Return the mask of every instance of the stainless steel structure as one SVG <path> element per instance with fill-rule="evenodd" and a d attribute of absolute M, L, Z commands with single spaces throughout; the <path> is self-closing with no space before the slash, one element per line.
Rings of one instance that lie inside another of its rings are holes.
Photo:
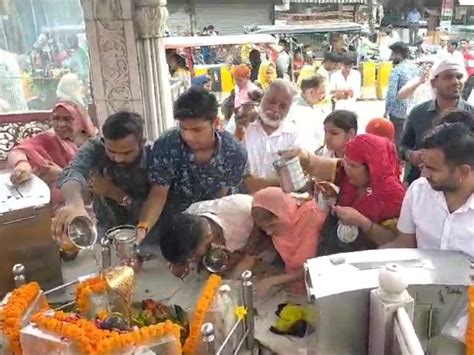
<path fill-rule="evenodd" d="M 370 317 L 370 290 L 379 287 L 379 271 L 388 264 L 396 264 L 402 267 L 409 293 L 415 300 L 413 327 L 425 353 L 451 355 L 464 354 L 465 350 L 464 344 L 441 335 L 441 329 L 454 312 L 459 312 L 459 306 L 467 302 L 466 289 L 470 285 L 469 270 L 469 260 L 467 256 L 458 252 L 411 249 L 385 249 L 333 255 L 308 260 L 305 266 L 305 277 L 309 298 L 316 308 L 316 331 L 310 338 L 307 354 L 342 355 L 368 354 Z M 409 318 L 397 312 L 393 323 L 406 323 Z"/>
<path fill-rule="evenodd" d="M 255 340 L 254 339 L 254 320 L 255 314 L 253 298 L 253 288 L 252 275 L 251 271 L 247 270 L 242 273 L 242 303 L 247 312 L 243 319 L 237 319 L 234 325 L 218 349 L 215 343 L 215 330 L 212 322 L 204 323 L 201 329 L 202 341 L 204 345 L 203 354 L 201 355 L 216 355 L 239 354 L 245 343 L 247 353 L 252 354 L 254 353 Z M 228 342 L 234 336 L 243 325 L 243 334 L 235 348 L 229 349 Z"/>

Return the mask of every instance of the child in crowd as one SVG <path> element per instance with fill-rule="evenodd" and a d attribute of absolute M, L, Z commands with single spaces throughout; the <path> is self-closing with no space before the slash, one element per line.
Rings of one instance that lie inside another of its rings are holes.
<path fill-rule="evenodd" d="M 306 260 L 315 257 L 320 234 L 327 214 L 317 206 L 314 200 L 301 203 L 295 198 L 276 187 L 269 187 L 255 193 L 253 200 L 251 214 L 256 225 L 270 237 L 276 250 L 284 261 L 286 273 L 280 275 L 267 277 L 259 281 L 256 287 L 259 295 L 264 296 L 272 287 L 282 285 L 290 285 L 294 293 L 305 293 L 303 281 L 304 275 L 303 265 Z M 248 268 L 250 263 L 245 263 Z M 247 260 L 252 257 L 248 255 Z"/>
<path fill-rule="evenodd" d="M 366 133 L 372 134 L 389 139 L 391 142 L 395 142 L 395 129 L 393 123 L 389 120 L 385 118 L 375 118 L 368 122 L 366 129 Z"/>
<path fill-rule="evenodd" d="M 235 194 L 218 199 L 194 203 L 183 213 L 175 215 L 172 219 L 166 221 L 160 229 L 160 245 L 163 256 L 170 264 L 170 270 L 177 277 L 185 277 L 189 272 L 190 261 L 199 262 L 211 247 L 223 248 L 230 256 L 225 270 L 233 269 L 239 262 L 245 253 L 251 254 L 264 247 L 262 243 L 255 244 L 259 239 L 259 232 L 254 226 L 251 214 L 253 196 L 240 194 Z"/>
<path fill-rule="evenodd" d="M 357 134 L 358 125 L 357 122 L 357 116 L 354 112 L 345 110 L 336 110 L 328 115 L 324 121 L 325 139 L 325 145 L 316 151 L 316 155 L 329 158 L 343 158 L 344 154 L 344 148 L 347 142 Z"/>

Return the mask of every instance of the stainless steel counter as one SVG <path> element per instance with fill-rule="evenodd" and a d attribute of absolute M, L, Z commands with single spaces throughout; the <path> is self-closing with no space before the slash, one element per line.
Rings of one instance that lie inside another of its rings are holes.
<path fill-rule="evenodd" d="M 402 265 L 405 278 L 409 285 L 408 290 L 415 301 L 414 327 L 425 350 L 432 354 L 463 354 L 464 346 L 458 342 L 452 341 L 440 335 L 442 327 L 453 312 L 457 310 L 462 302 L 467 300 L 465 292 L 470 283 L 469 274 L 469 260 L 467 256 L 458 252 L 411 249 L 383 249 L 368 251 L 340 254 L 312 259 L 305 264 L 305 275 L 309 297 L 316 307 L 316 330 L 310 339 L 309 353 L 329 355 L 333 354 L 342 355 L 349 354 L 354 355 L 367 353 L 369 328 L 369 291 L 378 287 L 378 276 L 382 267 L 390 263 Z"/>

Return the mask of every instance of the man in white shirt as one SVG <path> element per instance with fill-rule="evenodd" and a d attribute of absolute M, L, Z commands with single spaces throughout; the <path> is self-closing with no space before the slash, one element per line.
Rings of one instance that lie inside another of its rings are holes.
<path fill-rule="evenodd" d="M 439 47 L 436 53 L 437 59 L 442 60 L 447 58 L 448 56 L 448 51 L 447 46 L 448 48 L 448 43 L 449 37 L 445 35 L 444 35 L 440 37 L 439 42 Z"/>
<path fill-rule="evenodd" d="M 453 250 L 462 252 L 474 258 L 474 134 L 463 123 L 452 123 L 439 126 L 434 129 L 425 137 L 424 141 L 422 177 L 414 182 L 407 191 L 402 207 L 398 223 L 399 237 L 386 247 L 417 247 L 423 249 Z"/>
<path fill-rule="evenodd" d="M 388 46 L 390 46 L 395 43 L 400 42 L 400 37 L 398 33 L 398 32 L 393 29 L 393 25 L 390 24 L 386 27 L 385 32 L 388 37 Z"/>
<path fill-rule="evenodd" d="M 326 114 L 317 104 L 323 101 L 326 95 L 326 81 L 322 76 L 318 74 L 306 79 L 301 82 L 301 93 L 295 100 L 292 105 L 288 116 L 288 120 L 296 125 L 301 134 L 310 134 L 313 141 L 309 143 L 313 146 L 311 150 L 313 152 L 324 145 L 324 124 L 323 124 Z"/>
<path fill-rule="evenodd" d="M 449 41 L 447 49 L 447 58 L 449 58 L 451 57 L 458 61 L 462 63 L 464 63 L 464 57 L 462 53 L 458 50 L 459 43 L 457 41 L 453 40 L 451 41 Z"/>
<path fill-rule="evenodd" d="M 279 185 L 277 175 L 272 163 L 279 158 L 279 152 L 286 150 L 297 148 L 308 150 L 312 147 L 308 134 L 302 134 L 298 129 L 295 124 L 286 120 L 294 98 L 296 93 L 290 82 L 282 79 L 278 79 L 273 81 L 261 102 L 258 119 L 251 123 L 247 127 L 243 141 L 248 153 L 249 175 L 246 179 L 247 189 L 252 192 L 266 186 Z M 265 185 L 258 184 L 259 188 L 251 187 L 250 178 L 254 178 L 262 180 L 265 180 L 269 183 Z"/>
<path fill-rule="evenodd" d="M 341 63 L 342 59 L 342 57 L 338 54 L 334 52 L 325 52 L 323 61 L 321 65 L 317 70 L 316 73 L 320 75 L 325 79 L 327 83 L 329 83 L 331 74 L 336 70 L 337 66 Z"/>
<path fill-rule="evenodd" d="M 344 109 L 354 111 L 356 110 L 356 100 L 361 96 L 361 75 L 359 71 L 352 69 L 355 62 L 353 55 L 349 53 L 343 56 L 343 66 L 341 70 L 332 74 L 330 81 L 330 93 L 335 103 L 335 109 L 338 110 Z"/>

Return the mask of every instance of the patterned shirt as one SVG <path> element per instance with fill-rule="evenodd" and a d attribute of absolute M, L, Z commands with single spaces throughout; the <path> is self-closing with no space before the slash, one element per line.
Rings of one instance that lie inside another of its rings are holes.
<path fill-rule="evenodd" d="M 242 181 L 247 162 L 247 153 L 244 147 L 227 132 L 216 131 L 215 135 L 217 142 L 217 147 L 210 161 L 202 164 L 196 162 L 193 152 L 182 139 L 179 130 L 175 128 L 166 132 L 155 142 L 149 169 L 150 178 L 153 184 L 169 186 L 168 198 L 163 214 L 167 215 L 174 212 L 182 212 L 193 203 L 200 201 L 215 199 L 219 197 L 224 188 L 237 187 Z"/>
<path fill-rule="evenodd" d="M 105 151 L 104 143 L 102 139 L 91 139 L 83 145 L 72 163 L 64 169 L 58 179 L 58 187 L 60 188 L 67 182 L 72 180 L 77 181 L 82 185 L 84 191 L 88 191 L 88 181 L 93 173 L 98 172 L 103 175 L 111 176 L 113 184 L 125 191 L 132 198 L 132 206 L 126 208 L 118 204 L 117 202 L 110 199 L 98 196 L 94 196 L 93 201 L 93 206 L 99 228 L 108 229 L 123 224 L 134 224 L 138 223 L 138 216 L 141 206 L 147 197 L 151 186 L 148 176 L 147 166 L 151 156 L 152 148 L 152 143 L 145 144 L 142 154 L 134 166 L 124 166 L 118 165 L 109 159 Z"/>
<path fill-rule="evenodd" d="M 420 74 L 418 67 L 407 60 L 404 60 L 393 69 L 390 75 L 389 81 L 389 85 L 386 97 L 386 111 L 388 115 L 397 118 L 406 119 L 408 107 L 408 101 L 398 98 L 398 91 L 409 81 Z"/>

